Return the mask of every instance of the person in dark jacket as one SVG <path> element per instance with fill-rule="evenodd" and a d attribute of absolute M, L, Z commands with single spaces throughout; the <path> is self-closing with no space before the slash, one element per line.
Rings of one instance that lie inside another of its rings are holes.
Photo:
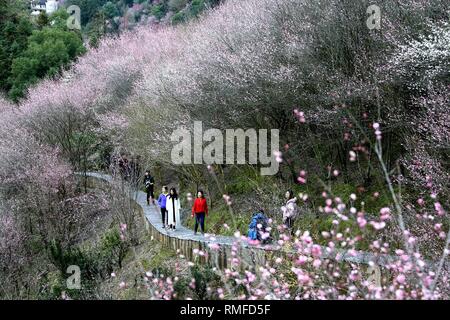
<path fill-rule="evenodd" d="M 149 171 L 147 170 L 145 173 L 144 180 L 144 184 L 146 189 L 147 195 L 147 204 L 150 205 L 150 201 L 153 204 L 155 204 L 154 197 L 154 179 L 151 175 Z"/>
<path fill-rule="evenodd" d="M 197 196 L 196 200 L 194 202 L 192 209 L 192 217 L 196 216 L 195 217 L 195 221 L 194 234 L 195 236 L 197 233 L 198 227 L 200 224 L 201 231 L 203 236 L 205 229 L 205 218 L 208 214 L 208 210 L 207 201 L 202 190 L 199 190 Z"/>

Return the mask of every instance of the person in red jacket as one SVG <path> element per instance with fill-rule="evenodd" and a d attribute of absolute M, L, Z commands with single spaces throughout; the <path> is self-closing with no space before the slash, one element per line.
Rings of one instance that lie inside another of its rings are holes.
<path fill-rule="evenodd" d="M 200 225 L 202 235 L 204 235 L 205 226 L 204 228 L 205 220 L 205 218 L 208 214 L 208 210 L 207 201 L 202 190 L 198 190 L 197 197 L 194 202 L 192 209 L 192 217 L 196 216 L 195 217 L 195 221 L 194 234 L 195 236 L 197 233 L 199 223 Z"/>

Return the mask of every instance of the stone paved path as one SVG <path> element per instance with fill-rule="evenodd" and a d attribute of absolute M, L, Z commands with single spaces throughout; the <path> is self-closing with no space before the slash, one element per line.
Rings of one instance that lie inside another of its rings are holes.
<path fill-rule="evenodd" d="M 161 234 L 174 239 L 195 241 L 207 245 L 213 243 L 215 243 L 221 246 L 230 247 L 236 239 L 233 237 L 211 235 L 209 236 L 204 236 L 200 234 L 194 235 L 194 231 L 183 226 L 174 231 L 165 230 L 162 226 L 159 208 L 155 205 L 147 205 L 146 194 L 139 190 L 134 197 L 138 205 L 142 207 L 144 214 L 149 223 Z M 367 264 L 372 261 L 377 265 L 384 266 L 393 262 L 399 259 L 395 256 L 387 255 L 375 255 L 371 253 L 360 251 L 355 255 L 349 254 L 347 250 L 342 250 L 336 249 L 339 254 L 339 260 L 343 260 L 360 264 Z M 257 250 L 269 250 L 273 251 L 282 249 L 277 245 L 253 245 L 242 242 L 240 246 Z M 95 172 L 89 172 L 87 176 L 110 182 L 112 181 L 112 177 L 106 174 Z M 335 253 L 330 257 L 327 253 L 326 248 L 322 246 L 323 258 L 337 258 Z"/>
<path fill-rule="evenodd" d="M 134 198 L 138 204 L 138 205 L 142 207 L 144 214 L 148 221 L 162 234 L 175 238 L 184 240 L 186 239 L 208 243 L 216 243 L 220 245 L 232 245 L 234 238 L 226 236 L 217 236 L 207 237 L 200 234 L 194 235 L 194 231 L 183 226 L 174 231 L 172 231 L 162 228 L 161 217 L 159 207 L 155 205 L 147 205 L 146 192 L 138 191 Z M 94 172 L 89 172 L 86 176 L 97 178 L 108 182 L 112 182 L 112 177 L 106 174 Z M 264 248 L 261 246 L 253 246 L 256 248 Z M 272 249 L 269 245 L 266 249 Z"/>

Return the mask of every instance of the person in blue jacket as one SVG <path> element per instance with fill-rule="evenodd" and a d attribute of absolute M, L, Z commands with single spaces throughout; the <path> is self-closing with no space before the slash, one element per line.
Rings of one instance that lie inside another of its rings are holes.
<path fill-rule="evenodd" d="M 162 195 L 161 193 L 158 199 L 158 204 L 161 210 L 161 214 L 163 227 L 164 229 L 166 226 L 166 211 L 167 213 L 166 204 L 166 198 L 168 194 L 168 190 L 167 186 L 163 186 L 162 191 Z"/>

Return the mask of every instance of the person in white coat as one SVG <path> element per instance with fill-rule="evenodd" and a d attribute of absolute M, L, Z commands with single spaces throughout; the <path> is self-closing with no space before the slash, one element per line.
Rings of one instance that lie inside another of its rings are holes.
<path fill-rule="evenodd" d="M 180 204 L 180 200 L 177 193 L 175 188 L 171 188 L 169 194 L 166 199 L 167 221 L 167 223 L 169 230 L 174 230 L 178 227 L 180 226 L 180 212 L 181 208 Z"/>

